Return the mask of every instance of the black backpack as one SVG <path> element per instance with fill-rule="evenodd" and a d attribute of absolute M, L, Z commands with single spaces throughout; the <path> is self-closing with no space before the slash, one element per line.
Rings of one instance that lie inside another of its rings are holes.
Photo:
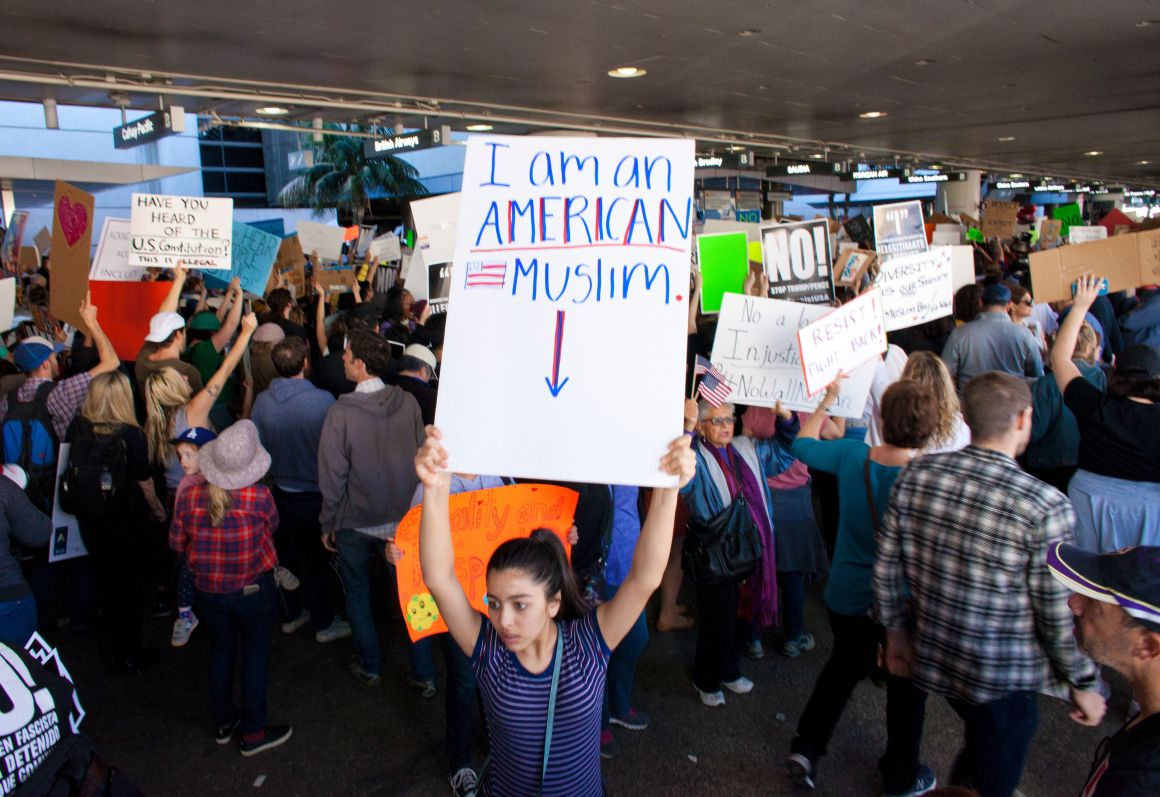
<path fill-rule="evenodd" d="M 2 428 L 4 462 L 18 464 L 24 469 L 28 477 L 26 492 L 33 504 L 43 511 L 51 514 L 55 489 L 59 443 L 54 428 L 52 416 L 47 407 L 48 396 L 55 387 L 55 382 L 47 381 L 38 386 L 32 400 L 25 402 L 17 399 L 18 388 L 9 393 L 7 400 L 7 409 Z"/>
<path fill-rule="evenodd" d="M 69 459 L 61 484 L 60 503 L 63 510 L 78 517 L 96 519 L 102 519 L 129 510 L 132 486 L 129 470 L 128 446 L 122 434 L 95 434 L 91 423 L 79 416 L 70 429 L 68 439 L 70 443 Z"/>

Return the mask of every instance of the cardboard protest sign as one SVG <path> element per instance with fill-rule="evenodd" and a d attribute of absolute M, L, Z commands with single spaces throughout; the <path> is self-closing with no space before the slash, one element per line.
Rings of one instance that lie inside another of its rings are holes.
<path fill-rule="evenodd" d="M 42 226 L 32 240 L 41 254 L 49 252 L 51 248 L 52 240 L 51 231 L 46 227 Z"/>
<path fill-rule="evenodd" d="M 861 285 L 863 277 L 877 259 L 873 250 L 847 249 L 840 254 L 834 267 L 834 284 L 853 289 L 857 289 Z"/>
<path fill-rule="evenodd" d="M 284 277 L 292 288 L 295 297 L 302 297 L 305 293 L 305 269 L 306 260 L 297 233 L 281 239 L 279 247 L 266 289 L 266 293 L 278 286 L 280 280 Z"/>
<path fill-rule="evenodd" d="M 321 263 L 316 263 L 313 268 L 313 275 L 316 282 L 328 291 L 339 289 L 347 289 L 353 284 L 355 276 L 355 270 L 353 265 L 325 260 Z"/>
<path fill-rule="evenodd" d="M 147 269 L 128 265 L 130 241 L 130 221 L 126 219 L 118 219 L 107 217 L 104 221 L 96 252 L 89 273 L 89 281 L 141 281 L 147 274 Z"/>
<path fill-rule="evenodd" d="M 1033 294 L 1039 302 L 1063 301 L 1072 297 L 1071 286 L 1081 274 L 1089 273 L 1109 279 L 1109 291 L 1125 290 L 1160 281 L 1160 229 L 1148 232 L 1127 234 L 1082 244 L 1065 246 L 1050 250 L 1031 253 L 1029 260 Z"/>
<path fill-rule="evenodd" d="M 797 338 L 800 358 L 807 394 L 814 395 L 833 382 L 839 373 L 850 373 L 859 366 L 876 358 L 886 351 L 888 344 L 884 325 L 882 304 L 878 289 L 873 288 L 848 303 L 828 312 L 798 331 Z"/>
<path fill-rule="evenodd" d="M 278 255 L 282 241 L 280 237 L 235 220 L 232 227 L 231 265 L 228 273 L 205 274 L 207 286 L 225 288 L 234 277 L 239 278 L 244 292 L 263 297 L 270 278 L 272 268 Z"/>
<path fill-rule="evenodd" d="M 797 342 L 798 330 L 828 313 L 830 308 L 796 302 L 726 293 L 723 299 L 711 360 L 733 390 L 729 400 L 737 404 L 772 407 L 779 401 L 786 409 L 812 411 L 821 400 L 821 394 L 809 395 L 806 389 Z M 831 415 L 857 419 L 862 416 L 877 363 L 870 361 L 854 369 L 844 383 L 840 397 L 831 410 Z"/>
<path fill-rule="evenodd" d="M 1052 218 L 1058 220 L 1062 223 L 1060 235 L 1066 237 L 1071 226 L 1078 226 L 1083 225 L 1083 221 L 1082 212 L 1078 203 L 1071 203 L 1057 206 L 1052 211 Z"/>
<path fill-rule="evenodd" d="M 984 203 L 984 215 L 980 231 L 985 239 L 995 238 L 1004 239 L 1015 236 L 1019 204 L 1015 202 L 989 200 Z"/>
<path fill-rule="evenodd" d="M 40 266 L 40 254 L 39 249 L 35 246 L 22 246 L 19 251 L 18 262 L 18 269 L 19 273 L 32 273 L 38 270 Z"/>
<path fill-rule="evenodd" d="M 959 217 L 963 224 L 969 228 L 979 228 L 980 224 L 979 220 L 968 214 L 960 212 Z"/>
<path fill-rule="evenodd" d="M 401 250 L 398 238 L 393 232 L 389 232 L 376 238 L 370 243 L 370 253 L 372 257 L 378 258 L 380 263 L 384 263 L 401 260 Z"/>
<path fill-rule="evenodd" d="M 112 344 L 119 358 L 125 361 L 133 361 L 140 351 L 149 328 L 149 322 L 168 293 L 171 283 L 154 281 L 132 282 L 96 281 L 88 283 L 93 304 L 98 308 L 98 321 Z"/>
<path fill-rule="evenodd" d="M 578 495 L 575 491 L 554 485 L 520 484 L 451 495 L 449 504 L 456 575 L 471 605 L 485 616 L 488 612 L 485 597 L 487 564 L 497 547 L 508 540 L 527 537 L 532 531 L 546 527 L 559 536 L 567 552 L 572 548 L 566 538 L 573 521 Z M 411 508 L 399 524 L 393 541 L 405 552 L 397 567 L 397 587 L 400 606 L 411 642 L 449 630 L 422 576 L 419 555 L 419 527 L 423 506 Z"/>
<path fill-rule="evenodd" d="M 16 299 L 16 277 L 10 277 L 0 280 L 0 332 L 6 332 L 14 327 L 14 319 Z"/>
<path fill-rule="evenodd" d="M 864 216 L 858 215 L 846 220 L 842 225 L 850 240 L 858 244 L 865 244 L 870 245 L 873 241 L 873 232 L 869 223 Z"/>
<path fill-rule="evenodd" d="M 722 296 L 726 293 L 742 293 L 749 270 L 748 245 L 745 234 L 741 232 L 702 234 L 697 237 L 698 267 L 702 277 L 701 312 L 705 314 L 716 313 L 720 310 Z"/>
<path fill-rule="evenodd" d="M 894 257 L 882 265 L 874 283 L 880 293 L 884 324 L 887 332 L 914 326 L 952 314 L 954 289 L 950 247 L 940 247 L 929 252 Z"/>
<path fill-rule="evenodd" d="M 879 260 L 883 262 L 894 256 L 919 251 L 927 251 L 928 245 L 924 223 L 921 202 L 916 200 L 905 202 L 873 206 L 875 247 Z"/>
<path fill-rule="evenodd" d="M 555 138 L 474 136 L 467 144 L 437 418 L 455 471 L 643 486 L 673 486 L 674 479 L 660 471 L 657 462 L 681 429 L 693 207 L 694 143 L 690 140 L 633 138 Z M 649 388 L 630 414 L 624 411 L 623 394 L 610 388 L 618 376 L 614 361 L 632 362 L 633 382 Z M 610 456 L 606 440 L 617 440 L 616 456 Z"/>
<path fill-rule="evenodd" d="M 0 266 L 11 271 L 16 271 L 19 253 L 28 219 L 28 213 L 24 211 L 14 211 L 11 215 L 0 250 Z"/>
<path fill-rule="evenodd" d="M 770 277 L 770 297 L 814 304 L 828 304 L 833 301 L 832 262 L 827 219 L 817 219 L 798 223 L 769 225 L 762 228 L 765 273 Z"/>
<path fill-rule="evenodd" d="M 427 294 L 426 298 L 433 314 L 446 311 L 451 289 L 453 269 L 453 263 L 445 263 L 428 266 Z"/>
<path fill-rule="evenodd" d="M 50 310 L 55 317 L 79 329 L 85 329 L 78 311 L 87 291 L 93 226 L 94 196 L 62 181 L 57 181 L 55 185 L 53 207 L 52 260 L 52 278 L 50 296 Z"/>
<path fill-rule="evenodd" d="M 1108 228 L 1101 225 L 1089 226 L 1069 226 L 1068 235 L 1068 240 L 1070 244 L 1080 244 L 1098 240 L 1103 240 L 1110 236 Z"/>
<path fill-rule="evenodd" d="M 1160 229 L 1153 229 L 1149 231 L 1132 234 L 1136 238 L 1139 280 L 1138 285 L 1155 284 L 1160 284 Z"/>
<path fill-rule="evenodd" d="M 77 518 L 60 507 L 60 486 L 69 461 L 70 443 L 62 442 L 59 448 L 56 486 L 54 490 L 53 512 L 51 517 L 52 525 L 52 536 L 49 548 L 49 562 L 58 562 L 87 555 L 87 550 L 82 539 Z"/>
<path fill-rule="evenodd" d="M 282 238 L 286 236 L 284 225 L 284 220 L 280 218 L 247 221 L 246 223 L 250 226 Z"/>
<path fill-rule="evenodd" d="M 345 238 L 345 230 L 340 227 L 300 220 L 297 224 L 297 235 L 303 251 L 308 254 L 317 250 L 319 258 L 324 260 L 337 261 L 341 258 L 343 245 Z"/>
<path fill-rule="evenodd" d="M 1056 245 L 1060 242 L 1062 235 L 1062 221 L 1055 219 L 1043 219 L 1040 234 L 1040 238 L 1039 243 L 1041 248 L 1047 248 Z"/>
<path fill-rule="evenodd" d="M 410 207 L 415 224 L 417 236 L 414 249 L 423 252 L 424 262 L 429 265 L 450 262 L 455 254 L 456 238 L 456 227 L 460 212 L 461 196 L 458 192 L 412 201 Z"/>
<path fill-rule="evenodd" d="M 189 197 L 133 193 L 131 203 L 131 235 L 129 261 L 134 266 L 173 268 L 180 259 L 186 268 L 208 270 L 226 270 L 230 269 L 233 198 Z"/>

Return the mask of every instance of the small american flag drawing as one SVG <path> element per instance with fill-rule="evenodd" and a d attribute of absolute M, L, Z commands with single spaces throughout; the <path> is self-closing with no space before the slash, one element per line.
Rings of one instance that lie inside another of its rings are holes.
<path fill-rule="evenodd" d="M 506 275 L 506 262 L 492 263 L 481 261 L 467 262 L 465 288 L 484 288 L 503 289 Z"/>
<path fill-rule="evenodd" d="M 732 392 L 731 388 L 717 372 L 710 367 L 701 377 L 697 390 L 698 394 L 714 407 L 720 407 Z"/>

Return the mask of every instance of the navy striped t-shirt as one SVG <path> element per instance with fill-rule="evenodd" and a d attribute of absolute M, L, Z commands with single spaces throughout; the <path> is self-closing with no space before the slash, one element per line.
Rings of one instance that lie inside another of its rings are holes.
<path fill-rule="evenodd" d="M 556 624 L 564 641 L 551 748 L 542 792 L 540 786 L 544 738 L 554 662 L 543 673 L 532 675 L 520 663 L 516 655 L 506 649 L 490 621 L 485 616 L 471 659 L 487 717 L 491 758 L 480 792 L 481 797 L 500 795 L 504 797 L 600 797 L 603 793 L 599 755 L 600 747 L 601 713 L 610 651 L 602 637 L 594 611 L 580 619 Z"/>

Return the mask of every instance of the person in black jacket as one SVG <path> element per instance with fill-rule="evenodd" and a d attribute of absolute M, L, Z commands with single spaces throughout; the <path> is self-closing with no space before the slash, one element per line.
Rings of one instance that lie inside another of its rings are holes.
<path fill-rule="evenodd" d="M 51 534 L 51 519 L 33 505 L 23 490 L 27 478 L 20 467 L 5 464 L 0 481 L 0 642 L 22 647 L 37 628 L 37 606 L 29 586 L 23 577 L 20 564 L 11 552 L 9 541 L 12 537 L 27 546 L 39 549 L 48 544 Z"/>

